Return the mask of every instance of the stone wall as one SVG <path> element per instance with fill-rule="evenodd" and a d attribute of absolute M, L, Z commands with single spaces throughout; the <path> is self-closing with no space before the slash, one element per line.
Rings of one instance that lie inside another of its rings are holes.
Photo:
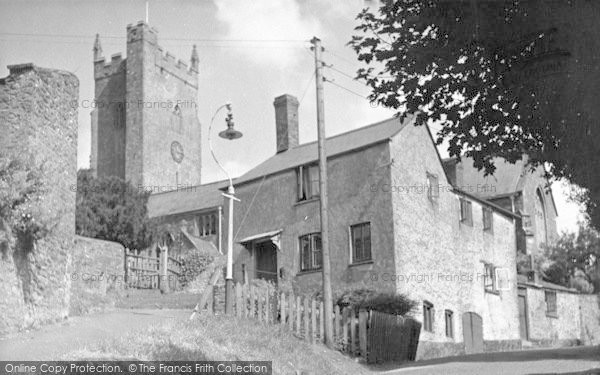
<path fill-rule="evenodd" d="M 553 316 L 547 314 L 547 306 L 545 300 L 545 289 L 528 287 L 527 292 L 528 321 L 529 329 L 529 337 L 530 341 L 535 342 L 542 346 L 550 346 L 574 343 L 580 340 L 581 328 L 579 305 L 579 295 L 575 293 L 556 291 L 557 301 L 557 314 Z"/>
<path fill-rule="evenodd" d="M 434 315 L 432 332 L 422 330 L 417 357 L 421 359 L 464 353 L 462 314 L 472 311 L 482 317 L 483 323 L 483 339 L 489 343 L 488 348 L 513 349 L 519 346 L 519 322 L 518 315 L 515 259 L 516 255 L 514 223 L 511 217 L 494 211 L 492 231 L 483 231 L 482 205 L 472 198 L 452 192 L 434 146 L 426 127 L 415 127 L 410 124 L 393 138 L 391 145 L 391 158 L 395 161 L 391 169 L 393 212 L 396 289 L 419 302 L 419 310 L 414 315 L 419 321 L 423 321 L 422 304 L 425 300 L 433 305 Z M 491 293 L 484 291 L 484 262 L 507 269 L 510 289 Z M 460 222 L 460 209 L 459 200 L 462 196 L 472 203 L 472 226 Z M 431 201 L 426 190 L 428 173 L 438 176 L 440 188 L 439 198 Z M 447 337 L 445 329 L 445 310 L 453 311 L 454 337 Z"/>
<path fill-rule="evenodd" d="M 124 287 L 124 248 L 120 243 L 76 236 L 72 259 L 72 265 L 70 273 L 71 285 L 69 315 L 79 315 L 114 306 L 115 299 Z"/>
<path fill-rule="evenodd" d="M 40 213 L 42 220 L 50 224 L 50 232 L 39 240 L 34 242 L 18 240 L 0 263 L 1 276 L 0 293 L 3 297 L 1 309 L 3 315 L 0 332 L 5 332 L 65 318 L 68 314 L 70 280 L 67 275 L 71 265 L 71 250 L 74 244 L 75 194 L 73 190 L 76 180 L 77 103 L 79 84 L 78 80 L 72 73 L 35 67 L 32 63 L 9 67 L 10 75 L 0 81 L 0 149 L 11 158 L 33 158 L 32 163 L 42 167 L 43 198 L 35 202 L 35 211 Z"/>
<path fill-rule="evenodd" d="M 585 345 L 600 345 L 600 295 L 596 295 L 580 295 L 579 298 L 581 322 L 581 342 Z"/>

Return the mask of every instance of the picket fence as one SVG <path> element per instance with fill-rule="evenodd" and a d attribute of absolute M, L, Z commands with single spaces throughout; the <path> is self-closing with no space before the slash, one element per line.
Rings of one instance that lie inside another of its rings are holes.
<path fill-rule="evenodd" d="M 359 356 L 371 363 L 387 361 L 414 361 L 421 326 L 419 322 L 408 318 L 348 307 L 341 308 L 336 304 L 333 309 L 333 329 L 335 346 L 339 350 L 351 356 Z M 234 288 L 234 305 L 233 313 L 239 318 L 253 319 L 270 324 L 278 324 L 288 329 L 298 337 L 311 343 L 324 342 L 324 303 L 308 297 L 296 296 L 290 293 L 278 292 L 272 288 L 257 287 L 247 284 L 236 284 Z M 214 313 L 218 303 L 213 292 L 212 303 L 207 304 L 208 309 Z M 389 336 L 394 332 L 394 337 Z"/>

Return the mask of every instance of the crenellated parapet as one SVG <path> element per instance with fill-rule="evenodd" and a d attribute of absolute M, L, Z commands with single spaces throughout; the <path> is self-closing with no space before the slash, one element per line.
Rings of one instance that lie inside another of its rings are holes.
<path fill-rule="evenodd" d="M 111 56 L 111 60 L 107 63 L 104 58 L 100 58 L 94 62 L 94 76 L 95 80 L 100 79 L 124 72 L 126 69 L 126 60 L 122 58 L 121 53 L 116 53 Z"/>
<path fill-rule="evenodd" d="M 163 54 L 163 47 L 157 46 L 155 53 L 155 66 L 163 72 L 171 74 L 191 85 L 195 87 L 197 86 L 198 78 L 198 72 L 182 60 L 181 59 L 177 60 L 175 56 L 168 51 Z"/>

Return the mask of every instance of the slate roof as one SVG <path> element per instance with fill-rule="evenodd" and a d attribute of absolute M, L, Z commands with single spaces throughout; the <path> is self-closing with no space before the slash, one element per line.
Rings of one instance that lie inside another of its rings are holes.
<path fill-rule="evenodd" d="M 399 132 L 406 126 L 414 122 L 414 116 L 408 116 L 403 123 L 397 118 L 392 118 L 347 132 L 326 138 L 326 150 L 328 158 L 334 156 L 358 149 L 387 140 L 395 135 Z M 242 184 L 260 178 L 313 162 L 318 161 L 318 154 L 317 141 L 306 143 L 277 154 L 268 159 L 235 180 L 235 185 Z"/>
<path fill-rule="evenodd" d="M 228 181 L 224 180 L 202 185 L 187 187 L 177 190 L 167 192 L 163 192 L 150 195 L 148 203 L 148 214 L 150 218 L 172 215 L 217 207 L 223 205 L 223 198 L 222 193 L 219 189 L 228 185 Z"/>
<path fill-rule="evenodd" d="M 484 170 L 480 171 L 473 166 L 473 158 L 462 157 L 460 163 L 463 169 L 463 177 L 462 186 L 455 186 L 463 191 L 472 191 L 476 195 L 485 199 L 501 195 L 508 195 L 522 190 L 525 180 L 525 175 L 524 162 L 521 160 L 513 164 L 507 162 L 501 158 L 495 158 L 494 162 L 496 169 L 493 175 L 484 176 Z M 443 160 L 444 164 L 448 163 L 457 162 L 453 158 Z M 485 186 L 487 183 L 488 189 L 478 189 L 478 186 Z"/>

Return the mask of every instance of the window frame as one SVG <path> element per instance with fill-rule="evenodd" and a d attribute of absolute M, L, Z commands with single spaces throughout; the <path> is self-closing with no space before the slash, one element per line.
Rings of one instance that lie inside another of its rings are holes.
<path fill-rule="evenodd" d="M 322 269 L 322 241 L 320 246 L 321 246 L 319 251 L 315 250 L 317 242 L 317 237 L 321 241 L 321 232 L 314 232 L 303 235 L 298 238 L 300 261 L 300 272 L 309 272 L 318 271 Z M 305 238 L 308 240 L 309 248 L 309 252 L 308 267 L 306 268 L 304 267 L 305 263 L 305 257 L 303 245 L 303 241 Z M 321 256 L 319 265 L 315 265 L 315 261 L 318 254 Z"/>
<path fill-rule="evenodd" d="M 490 233 L 493 233 L 493 210 L 489 207 L 483 206 L 482 209 L 482 214 L 483 230 Z M 486 215 L 487 212 L 487 217 Z M 485 219 L 487 218 L 488 220 Z"/>
<path fill-rule="evenodd" d="M 445 321 L 445 331 L 446 337 L 450 338 L 454 338 L 454 312 L 451 310 L 447 309 L 444 311 Z"/>
<path fill-rule="evenodd" d="M 423 307 L 423 330 L 429 332 L 434 332 L 434 305 L 430 302 L 425 300 L 422 305 Z"/>
<path fill-rule="evenodd" d="M 350 264 L 357 264 L 369 262 L 373 261 L 372 246 L 372 239 L 371 222 L 363 222 L 356 224 L 349 226 L 350 236 Z M 355 245 L 356 241 L 354 234 L 354 230 L 359 228 L 361 232 L 361 243 L 363 255 L 366 255 L 365 244 L 366 243 L 364 233 L 365 227 L 369 228 L 368 229 L 368 256 L 363 257 L 359 259 L 357 256 L 356 247 Z"/>
<path fill-rule="evenodd" d="M 438 200 L 440 195 L 439 183 L 439 179 L 437 175 L 426 171 L 426 175 L 428 190 L 427 189 L 428 199 L 432 202 L 436 204 Z"/>
<path fill-rule="evenodd" d="M 315 163 L 308 164 L 302 165 L 296 168 L 297 184 L 297 201 L 300 202 L 318 199 L 320 195 L 319 166 Z M 311 170 L 316 173 L 317 176 L 311 176 Z M 313 189 L 315 181 L 317 182 L 315 190 Z M 316 192 L 312 191 L 316 190 Z"/>
<path fill-rule="evenodd" d="M 471 201 L 463 197 L 461 197 L 460 199 L 459 197 L 460 215 L 460 221 L 461 223 L 469 226 L 473 226 L 472 203 Z"/>
<path fill-rule="evenodd" d="M 558 303 L 557 299 L 558 295 L 556 291 L 552 290 L 546 289 L 544 294 L 546 307 L 546 316 L 553 317 L 558 317 Z M 549 300 L 548 295 L 553 296 L 553 304 L 549 304 Z M 553 309 L 550 308 L 553 307 Z"/>
<path fill-rule="evenodd" d="M 491 263 L 484 262 L 484 267 L 484 291 L 488 293 L 498 294 L 496 275 L 496 267 Z M 491 279 L 491 284 L 489 283 Z"/>

